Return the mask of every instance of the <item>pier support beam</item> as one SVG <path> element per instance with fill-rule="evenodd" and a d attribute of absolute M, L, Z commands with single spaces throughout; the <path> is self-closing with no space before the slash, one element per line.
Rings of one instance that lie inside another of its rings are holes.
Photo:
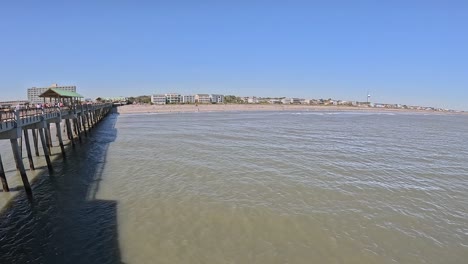
<path fill-rule="evenodd" d="M 74 134 L 78 136 L 78 132 L 76 124 L 75 119 L 72 119 L 71 122 L 73 126 L 73 130 Z"/>
<path fill-rule="evenodd" d="M 48 149 L 46 138 L 44 134 L 44 128 L 40 128 L 39 131 L 41 141 L 44 153 L 45 158 L 47 163 L 47 168 L 48 166 L 49 171 L 53 171 L 53 170 L 52 166 Z"/>
<path fill-rule="evenodd" d="M 79 141 L 80 143 L 82 142 L 81 133 L 79 126 L 78 118 L 74 118 L 76 119 L 73 119 L 74 127 L 75 127 L 75 131 L 78 136 Z"/>
<path fill-rule="evenodd" d="M 32 156 L 30 144 L 28 131 L 27 129 L 23 129 L 24 138 L 25 142 L 26 149 L 29 162 L 30 168 L 31 170 L 35 170 L 34 164 Z"/>
<path fill-rule="evenodd" d="M 47 126 L 45 126 L 45 127 L 39 130 L 39 133 L 43 132 L 45 136 L 46 147 L 47 147 L 49 154 L 50 152 L 50 145 L 51 145 L 49 140 L 49 135 Z"/>
<path fill-rule="evenodd" d="M 73 137 L 73 133 L 70 122 L 70 119 L 66 119 L 65 122 L 67 130 L 67 134 L 69 139 L 71 141 L 73 148 L 75 145 L 75 143 Z"/>
<path fill-rule="evenodd" d="M 65 119 L 65 128 L 64 128 L 66 131 L 67 138 L 70 140 L 72 140 L 71 131 L 70 124 L 69 119 Z"/>
<path fill-rule="evenodd" d="M 93 110 L 92 112 L 91 110 L 92 122 L 93 128 L 96 124 L 96 121 L 95 110 Z"/>
<path fill-rule="evenodd" d="M 62 136 L 60 124 L 60 121 L 55 123 L 57 132 L 57 136 L 61 150 L 63 158 L 66 159 L 66 155 L 64 146 Z"/>
<path fill-rule="evenodd" d="M 28 195 L 32 195 L 32 192 L 30 184 L 26 174 L 22 158 L 20 155 L 19 147 L 17 139 L 10 139 L 11 146 L 13 151 L 15 161 L 21 177 L 25 190 Z"/>
<path fill-rule="evenodd" d="M 8 192 L 10 191 L 9 188 L 6 177 L 2 161 L 1 156 L 0 154 L 0 179 L 2 183 L 3 190 L 4 192 Z"/>
<path fill-rule="evenodd" d="M 38 131 L 34 129 L 32 129 L 33 139 L 35 151 L 36 156 L 39 156 L 38 139 L 38 134 L 37 136 Z"/>
<path fill-rule="evenodd" d="M 51 148 L 53 147 L 52 140 L 51 132 L 50 127 L 50 123 L 47 123 L 47 131 L 49 146 L 48 144 L 49 148 L 49 152 L 51 152 Z"/>
<path fill-rule="evenodd" d="M 80 125 L 82 128 L 83 133 L 84 131 L 85 137 L 88 137 L 87 130 L 85 124 L 85 118 L 84 120 L 85 116 L 84 117 L 83 112 L 80 117 L 81 121 L 81 125 Z"/>
<path fill-rule="evenodd" d="M 91 129 L 90 120 L 90 114 L 89 110 L 87 110 L 86 115 L 86 119 L 88 127 L 88 131 L 92 130 Z"/>

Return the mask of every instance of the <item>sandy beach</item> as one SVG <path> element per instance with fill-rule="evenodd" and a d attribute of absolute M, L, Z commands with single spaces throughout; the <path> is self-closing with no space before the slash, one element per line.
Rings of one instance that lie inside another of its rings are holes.
<path fill-rule="evenodd" d="M 299 105 L 283 105 L 279 104 L 275 105 L 271 104 L 215 104 L 181 105 L 175 104 L 169 105 L 144 105 L 137 104 L 133 105 L 126 105 L 118 107 L 118 113 L 123 114 L 154 113 L 176 113 L 199 112 L 213 112 L 236 111 L 361 111 L 380 112 L 384 111 L 397 112 L 412 112 L 438 114 L 452 114 L 452 112 L 442 112 L 419 110 L 398 109 L 378 108 L 360 107 L 338 106 Z"/>

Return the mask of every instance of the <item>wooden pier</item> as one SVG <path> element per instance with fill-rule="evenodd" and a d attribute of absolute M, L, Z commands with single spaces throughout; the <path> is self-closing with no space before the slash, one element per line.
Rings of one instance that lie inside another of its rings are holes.
<path fill-rule="evenodd" d="M 0 140 L 10 140 L 12 152 L 14 159 L 26 192 L 30 196 L 32 193 L 31 187 L 26 172 L 22 156 L 22 147 L 18 143 L 24 136 L 24 141 L 30 169 L 35 170 L 31 148 L 34 147 L 34 154 L 39 157 L 39 141 L 40 141 L 44 155 L 49 171 L 53 171 L 50 155 L 50 151 L 52 146 L 52 136 L 50 130 L 52 123 L 56 128 L 56 134 L 61 151 L 62 156 L 65 160 L 66 156 L 62 135 L 62 129 L 66 132 L 66 136 L 74 147 L 76 139 L 81 142 L 83 136 L 87 137 L 90 130 L 110 112 L 113 106 L 111 102 L 103 104 L 95 104 L 73 105 L 69 107 L 58 107 L 26 109 L 11 111 L 0 111 Z M 0 178 L 4 192 L 9 192 L 9 188 L 1 156 L 0 154 Z M 33 142 L 30 142 L 29 135 L 32 134 Z M 64 119 L 65 127 L 60 127 Z"/>

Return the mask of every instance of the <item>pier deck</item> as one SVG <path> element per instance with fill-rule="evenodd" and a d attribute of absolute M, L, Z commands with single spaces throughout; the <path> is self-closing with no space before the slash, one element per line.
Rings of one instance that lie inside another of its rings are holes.
<path fill-rule="evenodd" d="M 60 146 L 63 158 L 66 158 L 61 129 L 62 120 L 65 120 L 65 126 L 66 136 L 74 146 L 76 137 L 81 143 L 82 135 L 87 136 L 89 130 L 93 127 L 109 113 L 113 106 L 111 102 L 110 103 L 96 104 L 74 105 L 70 107 L 57 107 L 11 110 L 5 111 L 0 110 L 0 140 L 10 140 L 12 151 L 16 165 L 16 167 L 20 174 L 25 190 L 28 195 L 32 194 L 31 188 L 26 173 L 18 140 L 24 138 L 26 148 L 31 171 L 35 169 L 32 157 L 31 145 L 29 139 L 29 130 L 32 134 L 33 138 L 33 144 L 36 156 L 39 156 L 39 141 L 41 141 L 43 151 L 47 164 L 48 170 L 53 171 L 52 164 L 50 160 L 50 150 L 52 146 L 52 139 L 50 131 L 50 125 L 55 123 L 58 141 Z M 0 179 L 2 183 L 3 191 L 9 192 L 9 187 L 0 155 Z"/>

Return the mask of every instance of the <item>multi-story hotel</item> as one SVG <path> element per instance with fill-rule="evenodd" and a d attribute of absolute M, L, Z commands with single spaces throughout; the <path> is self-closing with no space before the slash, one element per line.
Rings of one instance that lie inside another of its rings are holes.
<path fill-rule="evenodd" d="M 44 98 L 40 98 L 39 95 L 40 95 L 50 88 L 56 88 L 67 91 L 76 92 L 76 86 L 58 86 L 58 84 L 53 84 L 49 87 L 41 88 L 36 87 L 28 88 L 27 93 L 28 97 L 28 101 L 32 104 L 44 103 Z M 49 99 L 46 99 L 45 103 L 50 103 Z"/>
<path fill-rule="evenodd" d="M 167 93 L 169 94 L 165 94 L 166 99 L 166 103 L 171 104 L 176 104 L 181 102 L 181 95 L 176 93 Z"/>
<path fill-rule="evenodd" d="M 198 103 L 202 104 L 203 103 L 211 103 L 211 99 L 210 95 L 206 94 L 196 94 L 195 97 L 195 102 Z"/>
<path fill-rule="evenodd" d="M 224 101 L 224 95 L 215 94 L 211 94 L 210 99 L 211 97 L 211 102 L 214 103 L 223 103 Z"/>
<path fill-rule="evenodd" d="M 154 104 L 163 104 L 194 103 L 206 104 L 213 103 L 224 103 L 224 95 L 216 94 L 205 94 L 187 95 L 183 95 L 176 93 L 169 93 L 165 94 L 155 94 L 151 96 L 151 102 Z"/>
<path fill-rule="evenodd" d="M 160 104 L 158 105 L 165 104 L 166 104 L 166 95 L 162 94 L 155 94 L 151 96 L 151 103 L 156 104 Z"/>
<path fill-rule="evenodd" d="M 195 96 L 193 95 L 183 95 L 182 98 L 181 102 L 184 103 L 195 103 Z"/>

